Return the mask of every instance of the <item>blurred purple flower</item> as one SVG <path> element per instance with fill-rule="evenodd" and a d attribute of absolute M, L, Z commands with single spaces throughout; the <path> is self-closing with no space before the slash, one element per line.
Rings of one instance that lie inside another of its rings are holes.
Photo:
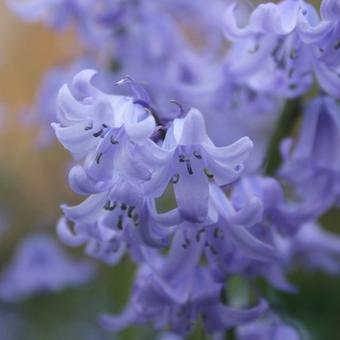
<path fill-rule="evenodd" d="M 308 103 L 304 111 L 303 118 L 299 135 L 294 143 L 294 139 L 288 139 L 283 142 L 282 149 L 284 160 L 280 173 L 289 183 L 293 184 L 302 197 L 306 197 L 307 202 L 315 202 L 313 209 L 320 214 L 325 211 L 337 201 L 340 187 L 339 177 L 340 165 L 340 157 L 338 151 L 338 146 L 340 143 L 340 107 L 334 99 L 326 96 L 322 96 L 314 99 Z"/>
<path fill-rule="evenodd" d="M 322 226 L 315 222 L 310 222 L 302 226 L 294 238 L 280 238 L 276 240 L 276 243 L 279 251 L 285 259 L 287 270 L 290 270 L 300 264 L 305 268 L 312 269 L 319 269 L 331 274 L 338 275 L 340 271 L 340 235 L 326 231 Z"/>
<path fill-rule="evenodd" d="M 20 243 L 12 260 L 2 274 L 0 281 L 0 298 L 8 302 L 21 300 L 35 294 L 54 292 L 58 292 L 68 287 L 78 286 L 87 282 L 94 275 L 94 268 L 88 263 L 72 260 L 66 256 L 59 246 L 56 241 L 49 236 L 42 234 L 37 234 L 28 237 Z"/>
<path fill-rule="evenodd" d="M 298 340 L 302 339 L 300 335 L 296 329 L 292 326 L 288 324 L 283 323 L 278 317 L 273 315 L 272 317 L 268 317 L 264 319 L 260 319 L 245 325 L 243 325 L 237 328 L 237 340 L 255 340 L 259 339 L 264 340 Z"/>

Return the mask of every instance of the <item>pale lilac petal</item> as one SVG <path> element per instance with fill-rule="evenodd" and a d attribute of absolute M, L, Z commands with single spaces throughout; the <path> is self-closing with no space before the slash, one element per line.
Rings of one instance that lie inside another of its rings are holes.
<path fill-rule="evenodd" d="M 60 240 L 65 244 L 72 247 L 77 247 L 82 245 L 85 244 L 88 238 L 85 235 L 77 234 L 71 231 L 67 221 L 63 216 L 62 218 L 60 218 L 57 224 L 57 234 Z"/>
<path fill-rule="evenodd" d="M 173 132 L 176 142 L 181 145 L 191 145 L 200 144 L 206 141 L 207 137 L 204 119 L 200 111 L 196 109 L 192 108 L 183 119 L 175 119 L 173 123 Z"/>
<path fill-rule="evenodd" d="M 205 320 L 205 324 L 208 330 L 216 332 L 224 330 L 235 326 L 240 324 L 249 322 L 257 318 L 263 314 L 268 308 L 268 304 L 262 300 L 257 306 L 247 309 L 237 309 L 228 307 L 221 304 L 217 307 L 207 308 L 207 319 Z"/>
<path fill-rule="evenodd" d="M 90 223 L 95 221 L 101 213 L 106 201 L 107 197 L 107 193 L 105 191 L 104 193 L 96 194 L 89 196 L 88 198 L 78 205 L 70 207 L 71 206 L 62 205 L 61 207 L 67 219 L 75 222 L 79 222 Z"/>
<path fill-rule="evenodd" d="M 83 167 L 79 165 L 74 165 L 76 166 L 72 167 L 68 175 L 69 185 L 73 191 L 79 194 L 85 195 L 103 192 L 107 189 L 109 183 L 103 182 L 96 182 L 91 179 L 87 174 Z"/>

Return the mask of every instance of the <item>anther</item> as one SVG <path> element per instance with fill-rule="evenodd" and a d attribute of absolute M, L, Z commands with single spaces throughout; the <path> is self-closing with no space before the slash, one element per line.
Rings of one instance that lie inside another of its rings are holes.
<path fill-rule="evenodd" d="M 111 144 L 119 144 L 119 140 L 118 142 L 114 137 L 115 136 L 111 136 L 110 140 L 111 142 Z"/>
<path fill-rule="evenodd" d="M 190 160 L 188 159 L 185 160 L 185 161 L 188 173 L 190 174 L 188 175 L 192 175 L 193 173 L 193 172 Z"/>
<path fill-rule="evenodd" d="M 182 115 L 184 114 L 184 110 L 183 107 L 178 101 L 174 100 L 170 100 L 169 102 L 176 105 L 179 109 L 180 110 L 180 114 Z"/>
<path fill-rule="evenodd" d="M 179 160 L 179 162 L 185 162 L 186 158 L 185 159 L 185 155 L 182 154 L 178 156 Z"/>
<path fill-rule="evenodd" d="M 136 212 L 132 217 L 133 222 L 134 226 L 138 226 L 140 221 L 139 218 L 138 214 Z"/>
<path fill-rule="evenodd" d="M 105 203 L 104 208 L 105 210 L 112 211 L 116 208 L 117 204 L 117 202 L 112 202 L 109 200 Z"/>
<path fill-rule="evenodd" d="M 338 40 L 335 45 L 334 47 L 337 51 L 340 47 L 340 40 Z"/>
<path fill-rule="evenodd" d="M 127 208 L 127 204 L 126 203 L 122 203 L 121 206 L 121 210 L 126 210 Z"/>
<path fill-rule="evenodd" d="M 102 126 L 104 129 L 109 127 L 107 125 L 103 123 Z"/>
<path fill-rule="evenodd" d="M 197 159 L 202 159 L 202 156 L 198 151 L 194 151 L 193 154 Z"/>
<path fill-rule="evenodd" d="M 182 245 L 183 248 L 186 249 L 190 246 L 190 240 L 186 238 L 183 244 Z"/>
<path fill-rule="evenodd" d="M 119 215 L 117 223 L 117 227 L 120 231 L 121 230 L 123 229 L 123 216 L 121 215 Z"/>
<path fill-rule="evenodd" d="M 210 173 L 208 169 L 206 168 L 204 168 L 204 174 L 210 179 L 214 178 L 214 175 Z"/>
<path fill-rule="evenodd" d="M 102 156 L 103 156 L 103 153 L 101 152 L 97 154 L 96 159 L 96 163 L 99 164 Z"/>
<path fill-rule="evenodd" d="M 221 241 L 224 237 L 223 236 L 223 232 L 219 229 L 221 228 L 216 227 L 213 232 L 213 236 L 217 239 L 221 239 Z"/>
<path fill-rule="evenodd" d="M 203 228 L 199 230 L 198 231 L 196 235 L 196 241 L 199 242 L 201 241 L 201 234 L 205 232 L 206 231 L 205 228 Z"/>
<path fill-rule="evenodd" d="M 173 184 L 177 184 L 179 181 L 180 176 L 178 173 L 176 174 L 173 176 L 172 175 L 171 182 Z"/>
<path fill-rule="evenodd" d="M 91 125 L 85 127 L 85 131 L 91 130 L 93 127 L 92 123 Z"/>
<path fill-rule="evenodd" d="M 135 207 L 133 206 L 129 206 L 128 210 L 127 215 L 129 218 L 132 218 L 133 209 L 134 211 Z"/>
<path fill-rule="evenodd" d="M 100 129 L 100 130 L 94 133 L 93 132 L 93 137 L 98 137 L 102 135 L 103 131 L 103 129 Z"/>

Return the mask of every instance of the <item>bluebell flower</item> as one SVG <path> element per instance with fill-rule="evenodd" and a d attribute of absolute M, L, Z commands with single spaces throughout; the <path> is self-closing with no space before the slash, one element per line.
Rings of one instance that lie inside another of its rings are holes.
<path fill-rule="evenodd" d="M 216 280 L 224 282 L 229 276 L 242 273 L 248 279 L 263 277 L 276 288 L 288 291 L 295 291 L 294 287 L 287 281 L 284 262 L 285 258 L 279 252 L 276 242 L 276 236 L 279 232 L 277 227 L 278 217 L 276 211 L 280 211 L 283 200 L 281 188 L 275 180 L 258 176 L 243 176 L 233 188 L 231 198 L 225 207 L 221 206 L 228 218 L 220 222 L 211 229 L 211 234 L 209 241 L 214 251 L 206 251 L 208 263 Z M 235 224 L 233 229 L 229 231 L 231 223 Z M 218 197 L 219 201 L 223 201 L 223 197 Z M 285 219 L 281 223 L 286 227 Z"/>
<path fill-rule="evenodd" d="M 319 215 L 330 207 L 337 199 L 339 192 L 339 178 L 340 160 L 338 150 L 338 146 L 340 142 L 340 118 L 339 114 L 340 110 L 339 106 L 335 100 L 327 96 L 314 99 L 305 107 L 300 133 L 295 143 L 293 139 L 288 139 L 283 142 L 282 149 L 284 160 L 282 167 L 280 171 L 281 175 L 293 185 L 303 198 L 304 196 L 307 201 L 314 205 L 314 209 Z"/>
<path fill-rule="evenodd" d="M 156 126 L 155 119 L 148 109 L 136 102 L 132 97 L 109 95 L 104 93 L 95 87 L 91 82 L 96 72 L 90 70 L 84 70 L 74 78 L 72 86 L 73 94 L 66 84 L 60 89 L 58 97 L 58 108 L 57 117 L 60 123 L 52 124 L 57 137 L 64 147 L 78 158 L 85 158 L 84 167 L 85 173 L 75 168 L 71 174 L 71 184 L 79 181 L 77 177 L 87 176 L 87 187 L 74 187 L 75 191 L 85 194 L 98 191 L 101 184 L 109 182 L 113 179 L 115 172 L 128 179 L 143 181 L 149 180 L 151 176 L 150 170 L 145 167 L 136 148 L 152 135 Z"/>
<path fill-rule="evenodd" d="M 338 275 L 340 270 L 340 238 L 337 234 L 326 231 L 325 228 L 316 222 L 310 222 L 303 225 L 296 234 L 294 238 L 281 238 L 277 239 L 277 247 L 282 256 L 285 260 L 285 264 L 288 271 L 300 265 L 311 270 L 322 270 L 330 274 Z"/>
<path fill-rule="evenodd" d="M 57 227 L 58 234 L 62 241 L 71 246 L 86 246 L 86 252 L 90 255 L 112 265 L 117 264 L 128 251 L 134 260 L 138 262 L 144 260 L 143 247 L 150 247 L 163 248 L 168 245 L 174 230 L 173 226 L 182 221 L 177 209 L 158 215 L 153 201 L 145 199 L 141 185 L 131 184 L 118 177 L 106 191 L 91 195 L 81 204 L 72 207 L 64 205 L 62 207 L 65 217 L 60 220 Z"/>
<path fill-rule="evenodd" d="M 216 147 L 207 135 L 205 124 L 202 114 L 197 109 L 191 109 L 184 118 L 176 118 L 169 127 L 164 141 L 160 147 L 154 143 L 150 144 L 147 150 L 150 154 L 149 158 L 144 161 L 152 163 L 155 159 L 162 163 L 154 172 L 150 181 L 145 182 L 145 194 L 158 196 L 163 193 L 170 180 L 173 184 L 177 204 L 182 217 L 193 222 L 202 222 L 206 219 L 208 211 L 209 187 L 209 182 L 213 181 L 219 185 L 230 184 L 240 177 L 244 167 L 243 163 L 247 158 L 253 145 L 249 137 L 244 137 L 230 145 L 223 147 Z"/>
<path fill-rule="evenodd" d="M 173 332 L 185 335 L 189 333 L 198 317 L 202 316 L 206 329 L 211 333 L 220 332 L 224 330 L 254 319 L 261 315 L 267 308 L 267 304 L 263 301 L 253 308 L 242 310 L 234 309 L 223 304 L 221 297 L 223 285 L 215 282 L 205 268 L 197 267 L 197 261 L 203 246 L 203 241 L 197 242 L 197 247 L 190 247 L 186 249 L 182 247 L 183 230 L 179 230 L 176 234 L 170 252 L 166 258 L 158 258 L 153 252 L 150 265 L 144 265 L 139 268 L 130 301 L 126 308 L 121 315 L 115 316 L 104 315 L 100 318 L 104 327 L 110 330 L 119 331 L 133 324 L 143 324 L 150 321 L 157 329 L 169 328 Z M 196 234 L 192 231 L 187 237 L 194 240 Z"/>
<path fill-rule="evenodd" d="M 37 141 L 38 146 L 43 148 L 49 146 L 54 140 L 55 136 L 50 126 L 51 123 L 56 121 L 56 112 L 58 92 L 63 85 L 71 81 L 76 74 L 85 68 L 90 66 L 92 62 L 88 59 L 79 59 L 69 65 L 57 66 L 48 70 L 47 72 L 43 77 L 35 101 L 29 111 L 29 117 L 23 117 L 30 124 L 37 124 L 41 125 L 41 131 Z"/>
<path fill-rule="evenodd" d="M 55 240 L 48 236 L 43 234 L 37 234 L 28 237 L 21 242 L 18 247 L 12 260 L 1 275 L 0 282 L 0 298 L 5 301 L 17 301 L 36 294 L 54 292 L 58 292 L 68 287 L 72 287 L 80 285 L 87 282 L 94 275 L 94 267 L 83 261 L 75 261 L 66 256 Z"/>

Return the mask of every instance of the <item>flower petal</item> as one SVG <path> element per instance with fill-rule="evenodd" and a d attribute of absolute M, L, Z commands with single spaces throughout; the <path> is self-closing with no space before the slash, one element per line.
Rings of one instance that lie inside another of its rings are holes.
<path fill-rule="evenodd" d="M 108 183 L 104 182 L 95 182 L 88 176 L 83 167 L 79 165 L 75 165 L 70 171 L 68 176 L 69 184 L 72 190 L 77 193 L 84 195 L 93 194 L 105 191 L 108 187 Z"/>
<path fill-rule="evenodd" d="M 60 240 L 65 244 L 72 247 L 77 247 L 82 245 L 87 242 L 87 236 L 85 235 L 76 234 L 71 231 L 68 225 L 67 220 L 63 217 L 61 218 L 60 218 L 57 224 L 57 234 Z"/>
<path fill-rule="evenodd" d="M 95 221 L 102 212 L 102 209 L 106 201 L 107 196 L 107 192 L 103 192 L 103 193 L 91 195 L 88 198 L 78 205 L 70 207 L 71 206 L 62 205 L 61 207 L 67 219 L 75 222 L 79 222 L 90 223 Z"/>
<path fill-rule="evenodd" d="M 63 127 L 56 123 L 52 123 L 51 125 L 55 132 L 56 136 L 62 145 L 69 151 L 74 154 L 83 155 L 89 152 L 95 148 L 98 141 L 92 136 L 92 132 L 86 130 L 87 125 L 86 121 L 81 123 L 77 124 L 67 127 Z"/>
<path fill-rule="evenodd" d="M 205 314 L 207 317 L 205 321 L 205 325 L 209 331 L 218 332 L 253 320 L 256 319 L 264 313 L 268 309 L 268 305 L 263 299 L 257 306 L 247 309 L 242 310 L 240 309 L 231 308 L 221 304 L 216 307 L 210 307 L 205 310 Z"/>
<path fill-rule="evenodd" d="M 181 145 L 191 145 L 200 144 L 207 140 L 207 136 L 204 119 L 200 111 L 194 108 L 192 108 L 187 114 L 184 118 L 178 118 L 174 120 L 173 125 L 173 131 L 174 137 L 177 143 Z"/>

